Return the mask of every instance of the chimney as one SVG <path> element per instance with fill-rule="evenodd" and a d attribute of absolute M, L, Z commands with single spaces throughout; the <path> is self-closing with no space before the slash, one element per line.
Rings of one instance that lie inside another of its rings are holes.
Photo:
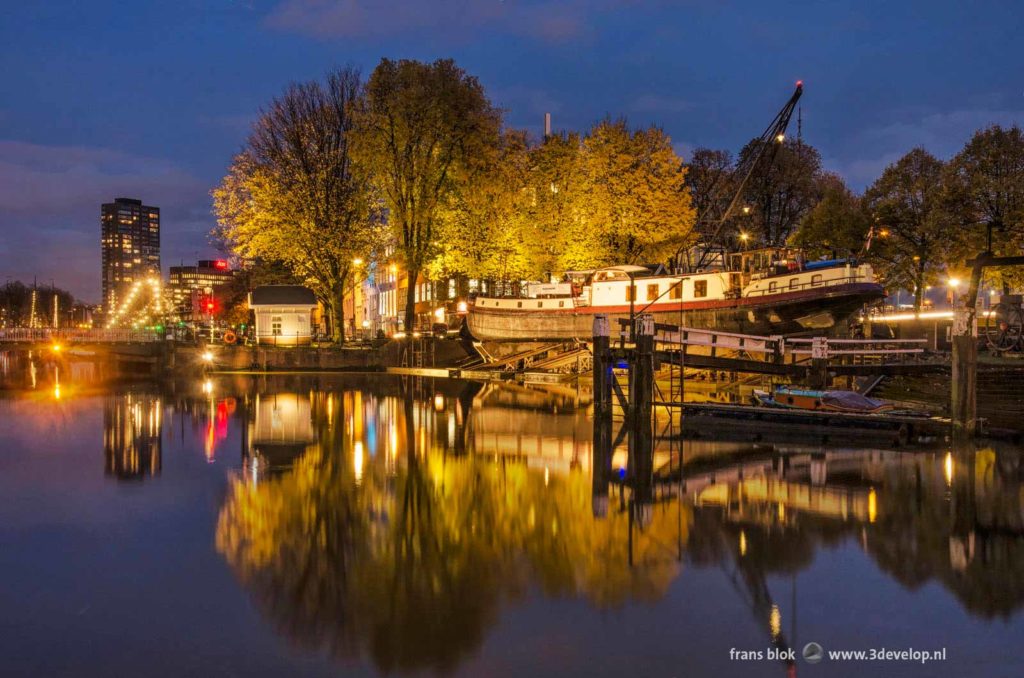
<path fill-rule="evenodd" d="M 544 115 L 544 137 L 545 139 L 551 136 L 551 115 L 548 111 Z"/>

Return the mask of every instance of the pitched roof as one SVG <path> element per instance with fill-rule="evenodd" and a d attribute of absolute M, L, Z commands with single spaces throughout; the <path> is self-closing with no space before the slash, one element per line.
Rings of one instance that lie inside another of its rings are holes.
<path fill-rule="evenodd" d="M 267 305 L 300 306 L 305 305 L 314 306 L 318 303 L 312 290 L 303 286 L 295 285 L 269 285 L 255 288 L 250 294 L 250 306 Z"/>

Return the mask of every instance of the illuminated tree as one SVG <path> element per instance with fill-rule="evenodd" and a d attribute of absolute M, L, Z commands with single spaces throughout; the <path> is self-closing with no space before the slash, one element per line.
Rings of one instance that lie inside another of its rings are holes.
<path fill-rule="evenodd" d="M 416 279 L 439 253 L 440 244 L 447 238 L 449 208 L 462 192 L 472 190 L 476 177 L 487 169 L 487 163 L 498 143 L 501 120 L 500 112 L 492 106 L 479 82 L 449 60 L 439 60 L 429 64 L 408 60 L 393 61 L 384 58 L 372 72 L 357 110 L 358 127 L 354 149 L 356 159 L 378 188 L 388 209 L 388 223 L 409 277 L 404 325 L 410 329 L 414 324 Z"/>
<path fill-rule="evenodd" d="M 355 172 L 349 155 L 353 122 L 351 111 L 361 89 L 357 71 L 347 68 L 331 73 L 325 81 L 290 85 L 281 97 L 274 99 L 255 124 L 244 150 L 234 159 L 226 177 L 212 193 L 219 226 L 216 234 L 233 251 L 244 258 L 259 258 L 283 262 L 293 274 L 311 287 L 329 312 L 334 340 L 343 341 L 343 297 L 347 290 L 355 259 L 367 256 L 378 240 L 380 220 L 367 179 Z"/>

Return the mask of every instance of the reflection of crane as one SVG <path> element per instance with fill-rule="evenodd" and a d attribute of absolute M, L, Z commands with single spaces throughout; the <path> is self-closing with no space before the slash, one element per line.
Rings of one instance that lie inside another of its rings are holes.
<path fill-rule="evenodd" d="M 696 267 L 698 269 L 704 268 L 715 247 L 725 247 L 719 240 L 723 228 L 736 209 L 750 178 L 764 159 L 768 167 L 772 165 L 779 148 L 785 140 L 785 134 L 790 120 L 803 91 L 803 82 L 798 80 L 794 93 L 753 145 L 754 150 L 745 157 L 740 157 L 730 176 L 741 178 L 729 203 L 721 214 L 703 214 L 698 216 L 698 227 L 715 228 L 708 239 L 709 247 L 705 248 Z M 709 191 L 714 189 L 724 172 L 709 186 Z"/>

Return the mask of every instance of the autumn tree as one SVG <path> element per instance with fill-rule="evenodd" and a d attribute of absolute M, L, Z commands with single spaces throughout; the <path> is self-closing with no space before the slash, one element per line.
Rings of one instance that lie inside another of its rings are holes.
<path fill-rule="evenodd" d="M 501 114 L 489 101 L 480 83 L 450 60 L 439 60 L 429 64 L 408 60 L 383 59 L 371 74 L 358 108 L 355 156 L 360 166 L 378 187 L 388 210 L 388 223 L 398 251 L 403 259 L 409 281 L 405 310 L 405 328 L 414 327 L 416 282 L 419 275 L 437 254 L 445 233 L 448 206 L 464 191 L 471 190 L 474 179 L 486 168 L 486 159 L 497 145 L 501 123 Z"/>
<path fill-rule="evenodd" d="M 550 135 L 530 150 L 526 209 L 527 219 L 524 225 L 525 238 L 531 259 L 539 277 L 546 279 L 553 273 L 566 267 L 567 262 L 563 254 L 570 248 L 573 235 L 579 232 L 585 216 L 588 186 L 582 159 L 582 138 L 577 132 Z"/>
<path fill-rule="evenodd" d="M 925 286 L 935 282 L 944 269 L 952 235 L 946 215 L 942 208 L 942 187 L 943 163 L 922 148 L 916 148 L 888 167 L 879 178 L 869 187 L 864 196 L 865 205 L 875 223 L 875 237 L 871 249 L 871 258 L 880 265 L 880 270 L 887 283 L 914 290 L 916 312 L 921 308 Z"/>
<path fill-rule="evenodd" d="M 595 264 L 656 262 L 666 260 L 674 250 L 691 236 L 695 215 L 689 194 L 683 189 L 685 173 L 682 160 L 673 150 L 670 138 L 658 127 L 631 130 L 624 119 L 602 121 L 593 127 L 583 141 L 583 164 L 587 187 L 586 220 L 576 224 L 577 231 L 563 257 L 575 265 L 591 262 Z"/>
<path fill-rule="evenodd" d="M 871 223 L 860 198 L 850 190 L 839 176 L 826 172 L 819 181 L 822 198 L 805 216 L 791 239 L 792 244 L 802 248 L 812 256 L 847 256 L 859 253 L 866 243 Z"/>
<path fill-rule="evenodd" d="M 945 180 L 944 206 L 956 227 L 957 258 L 961 260 L 986 252 L 1004 256 L 1021 255 L 1024 236 L 1024 132 L 1017 126 L 1005 129 L 997 125 L 978 131 L 959 153 L 948 164 Z M 993 272 L 1002 281 L 1004 289 L 1009 289 L 1012 282 L 1021 282 L 1021 269 L 1003 268 Z M 976 299 L 979 279 L 973 279 L 967 299 Z"/>
<path fill-rule="evenodd" d="M 759 150 L 759 144 L 768 143 L 777 144 L 772 161 L 763 158 L 758 162 L 743 191 L 743 204 L 751 208 L 749 215 L 750 225 L 748 229 L 753 230 L 767 246 L 783 245 L 805 217 L 821 198 L 821 183 L 822 166 L 820 154 L 814 147 L 799 140 L 787 140 L 780 144 L 774 140 L 766 142 L 755 140 L 746 145 L 741 152 L 738 164 L 742 166 L 746 159 L 755 156 Z"/>
<path fill-rule="evenodd" d="M 440 253 L 430 265 L 432 275 L 459 273 L 475 278 L 503 281 L 529 279 L 539 274 L 526 227 L 531 196 L 529 191 L 530 157 L 526 134 L 518 130 L 505 130 L 482 170 L 478 172 L 468 189 L 454 193 L 443 220 L 448 224 L 447 235 L 439 245 Z"/>
<path fill-rule="evenodd" d="M 329 313 L 331 331 L 336 341 L 343 341 L 343 301 L 353 273 L 354 260 L 366 256 L 374 244 L 379 222 L 368 181 L 354 171 L 350 152 L 353 124 L 352 109 L 361 92 L 359 72 L 347 67 L 329 74 L 325 82 L 310 82 L 291 85 L 260 114 L 242 152 L 236 156 L 220 186 L 213 191 L 214 208 L 218 218 L 217 237 L 222 238 L 236 254 L 246 258 L 263 258 L 284 263 L 296 276 L 312 288 Z"/>

